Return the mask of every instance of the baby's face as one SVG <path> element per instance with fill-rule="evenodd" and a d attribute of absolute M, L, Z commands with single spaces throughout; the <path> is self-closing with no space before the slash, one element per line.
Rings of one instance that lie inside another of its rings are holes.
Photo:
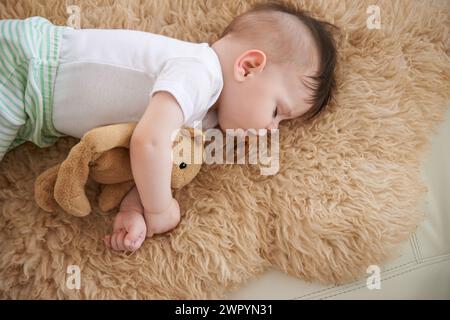
<path fill-rule="evenodd" d="M 234 63 L 234 71 L 224 75 L 224 87 L 218 110 L 218 117 L 219 125 L 222 130 L 229 129 L 277 129 L 281 121 L 298 117 L 308 111 L 311 105 L 305 101 L 311 97 L 312 92 L 303 85 L 298 77 L 298 69 L 288 65 L 280 66 L 265 66 L 265 55 L 259 50 L 249 50 L 254 52 L 250 53 L 243 61 Z M 247 67 L 254 66 L 253 70 Z"/>

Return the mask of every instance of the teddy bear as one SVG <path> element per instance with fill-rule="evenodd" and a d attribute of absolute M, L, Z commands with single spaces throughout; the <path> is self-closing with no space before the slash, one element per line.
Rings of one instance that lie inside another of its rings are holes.
<path fill-rule="evenodd" d="M 34 195 L 37 205 L 45 211 L 54 212 L 59 208 L 72 215 L 79 217 L 87 216 L 91 211 L 91 206 L 85 192 L 85 186 L 89 177 L 101 185 L 102 189 L 98 200 L 100 211 L 106 215 L 110 210 L 118 206 L 123 198 L 135 185 L 132 173 L 129 152 L 129 146 L 132 134 L 138 122 L 130 122 L 97 127 L 85 133 L 79 142 L 73 147 L 64 161 L 48 169 L 38 176 L 35 182 Z M 172 151 L 189 150 L 181 156 L 176 153 L 172 164 L 171 189 L 179 189 L 193 180 L 200 170 L 202 164 L 184 160 L 194 159 L 185 156 L 193 156 L 195 152 L 203 152 L 204 133 L 200 130 L 187 127 L 182 127 L 175 136 L 172 146 Z"/>

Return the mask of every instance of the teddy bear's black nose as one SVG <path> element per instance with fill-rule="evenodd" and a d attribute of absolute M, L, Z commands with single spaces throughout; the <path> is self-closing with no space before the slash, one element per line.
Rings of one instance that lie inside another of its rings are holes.
<path fill-rule="evenodd" d="M 181 169 L 185 169 L 187 166 L 188 165 L 184 162 L 183 162 L 179 164 L 179 168 Z"/>

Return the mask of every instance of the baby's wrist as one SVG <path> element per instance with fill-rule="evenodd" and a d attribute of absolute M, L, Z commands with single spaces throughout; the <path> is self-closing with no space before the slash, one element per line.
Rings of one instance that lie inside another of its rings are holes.
<path fill-rule="evenodd" d="M 174 202 L 174 200 L 173 196 L 170 200 L 168 205 L 166 205 L 165 209 L 161 210 L 145 210 L 144 214 L 150 214 L 155 215 L 162 214 L 168 211 L 172 206 Z"/>

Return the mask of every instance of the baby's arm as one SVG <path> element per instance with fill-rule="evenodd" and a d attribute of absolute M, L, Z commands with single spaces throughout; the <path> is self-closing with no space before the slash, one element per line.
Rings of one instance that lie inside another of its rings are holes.
<path fill-rule="evenodd" d="M 169 92 L 159 91 L 154 94 L 144 114 L 137 124 L 130 141 L 130 155 L 132 172 L 144 211 L 144 215 L 147 225 L 147 235 L 152 236 L 153 234 L 165 232 L 173 228 L 178 224 L 180 217 L 178 204 L 172 196 L 170 186 L 171 180 L 172 162 L 171 158 L 172 146 L 171 135 L 175 130 L 180 128 L 183 122 L 183 114 L 180 107 L 175 99 Z"/>

